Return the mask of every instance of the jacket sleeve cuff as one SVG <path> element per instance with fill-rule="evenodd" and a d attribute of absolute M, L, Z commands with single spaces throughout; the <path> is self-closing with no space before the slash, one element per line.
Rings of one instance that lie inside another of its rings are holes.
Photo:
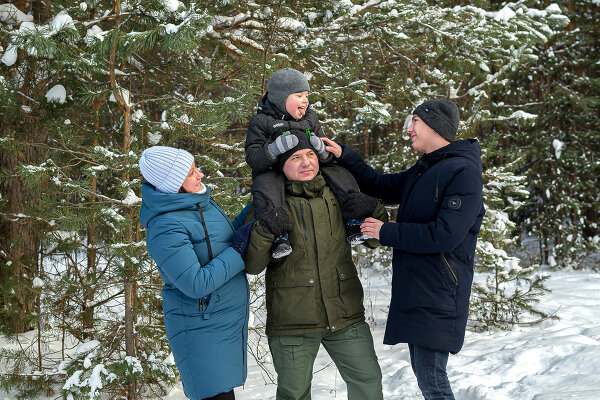
<path fill-rule="evenodd" d="M 236 250 L 231 247 L 227 247 L 216 257 L 221 257 L 229 266 L 231 275 L 229 279 L 245 269 L 244 261 L 242 257 Z"/>
<path fill-rule="evenodd" d="M 385 246 L 396 247 L 397 243 L 398 223 L 393 223 L 387 222 L 382 225 L 380 230 L 379 237 L 380 245 Z"/>

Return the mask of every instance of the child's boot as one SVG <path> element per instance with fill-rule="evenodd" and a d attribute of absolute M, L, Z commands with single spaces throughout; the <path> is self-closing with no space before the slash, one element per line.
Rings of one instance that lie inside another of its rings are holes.
<path fill-rule="evenodd" d="M 363 219 L 350 218 L 346 220 L 346 225 L 347 241 L 352 245 L 364 243 L 363 242 L 368 239 L 370 239 L 373 237 L 363 234 L 360 227 L 364 220 Z"/>
<path fill-rule="evenodd" d="M 284 257 L 292 253 L 292 248 L 290 244 L 287 231 L 284 233 L 275 237 L 271 248 L 272 256 L 273 258 L 278 259 Z"/>

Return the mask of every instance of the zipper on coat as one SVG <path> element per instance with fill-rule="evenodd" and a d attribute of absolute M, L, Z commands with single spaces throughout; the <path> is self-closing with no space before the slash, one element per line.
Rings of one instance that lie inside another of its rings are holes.
<path fill-rule="evenodd" d="M 241 333 L 242 339 L 242 359 L 243 361 L 242 366 L 246 365 L 247 361 L 246 358 L 247 354 L 246 347 L 248 347 L 244 345 L 244 327 L 248 325 L 249 315 L 249 306 L 250 294 L 248 285 L 246 285 L 247 296 L 247 300 L 246 313 L 245 318 L 244 325 L 242 325 L 242 329 Z M 244 380 L 243 377 L 243 367 L 242 370 L 242 381 Z"/>
<path fill-rule="evenodd" d="M 206 243 L 207 243 L 207 247 L 210 259 L 212 261 L 213 257 L 212 249 L 208 232 L 203 213 L 199 204 L 199 203 L 196 204 L 201 220 L 201 221 L 205 235 Z M 202 302 L 202 298 L 200 298 L 199 301 L 199 311 L 203 313 L 204 309 Z"/>
<path fill-rule="evenodd" d="M 303 204 L 304 203 L 300 202 L 301 220 L 302 220 L 304 236 L 305 240 L 308 240 L 307 232 L 304 215 L 303 208 Z"/>
<path fill-rule="evenodd" d="M 208 252 L 210 260 L 214 259 L 213 255 L 209 235 L 205 221 L 203 213 L 199 204 L 198 202 L 197 204 L 197 208 L 200 215 L 201 221 L 205 235 L 206 242 L 207 244 Z"/>
<path fill-rule="evenodd" d="M 447 153 L 443 155 L 443 157 L 439 164 L 436 176 L 435 188 L 434 203 L 438 204 L 437 203 L 439 199 L 439 178 L 442 164 L 446 157 Z"/>
<path fill-rule="evenodd" d="M 456 286 L 458 286 L 458 279 L 455 272 L 448 261 L 443 252 L 441 252 L 441 257 L 450 273 L 453 279 Z"/>
<path fill-rule="evenodd" d="M 327 208 L 329 220 L 330 232 L 331 236 L 333 236 L 333 224 L 332 219 L 333 205 L 332 207 L 327 199 L 325 199 L 325 204 Z"/>

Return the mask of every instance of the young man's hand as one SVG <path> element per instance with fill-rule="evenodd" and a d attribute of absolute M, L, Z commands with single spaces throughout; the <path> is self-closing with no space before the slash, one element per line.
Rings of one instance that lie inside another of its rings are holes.
<path fill-rule="evenodd" d="M 361 226 L 361 232 L 364 234 L 372 237 L 379 240 L 380 238 L 380 232 L 383 222 L 374 218 L 370 217 L 365 219 L 364 223 Z"/>
<path fill-rule="evenodd" d="M 324 137 L 320 139 L 325 142 L 327 145 L 324 149 L 332 153 L 337 158 L 341 157 L 342 151 L 341 146 L 337 144 L 337 143 L 330 139 Z"/>

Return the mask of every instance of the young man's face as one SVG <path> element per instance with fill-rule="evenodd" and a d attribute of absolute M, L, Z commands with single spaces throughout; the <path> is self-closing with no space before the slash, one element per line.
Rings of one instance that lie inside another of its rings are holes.
<path fill-rule="evenodd" d="M 204 187 L 201 181 L 204 176 L 204 174 L 197 169 L 194 161 L 192 166 L 187 176 L 182 185 L 182 189 L 187 193 L 195 193 L 201 191 Z"/>
<path fill-rule="evenodd" d="M 304 91 L 290 94 L 287 98 L 285 106 L 286 108 L 286 112 L 292 116 L 295 120 L 301 119 L 305 114 L 307 108 L 309 104 L 308 97 L 308 91 Z"/>
<path fill-rule="evenodd" d="M 292 156 L 287 159 L 283 167 L 283 172 L 288 180 L 293 181 L 310 181 L 315 177 L 319 170 L 319 162 L 316 153 L 311 149 L 302 149 L 292 154 Z"/>
<path fill-rule="evenodd" d="M 429 153 L 439 148 L 448 143 L 445 139 L 444 139 L 431 128 L 417 115 L 413 115 L 411 123 L 407 129 L 407 133 L 409 133 L 411 137 L 412 147 L 417 151 L 421 151 L 427 153 Z"/>

